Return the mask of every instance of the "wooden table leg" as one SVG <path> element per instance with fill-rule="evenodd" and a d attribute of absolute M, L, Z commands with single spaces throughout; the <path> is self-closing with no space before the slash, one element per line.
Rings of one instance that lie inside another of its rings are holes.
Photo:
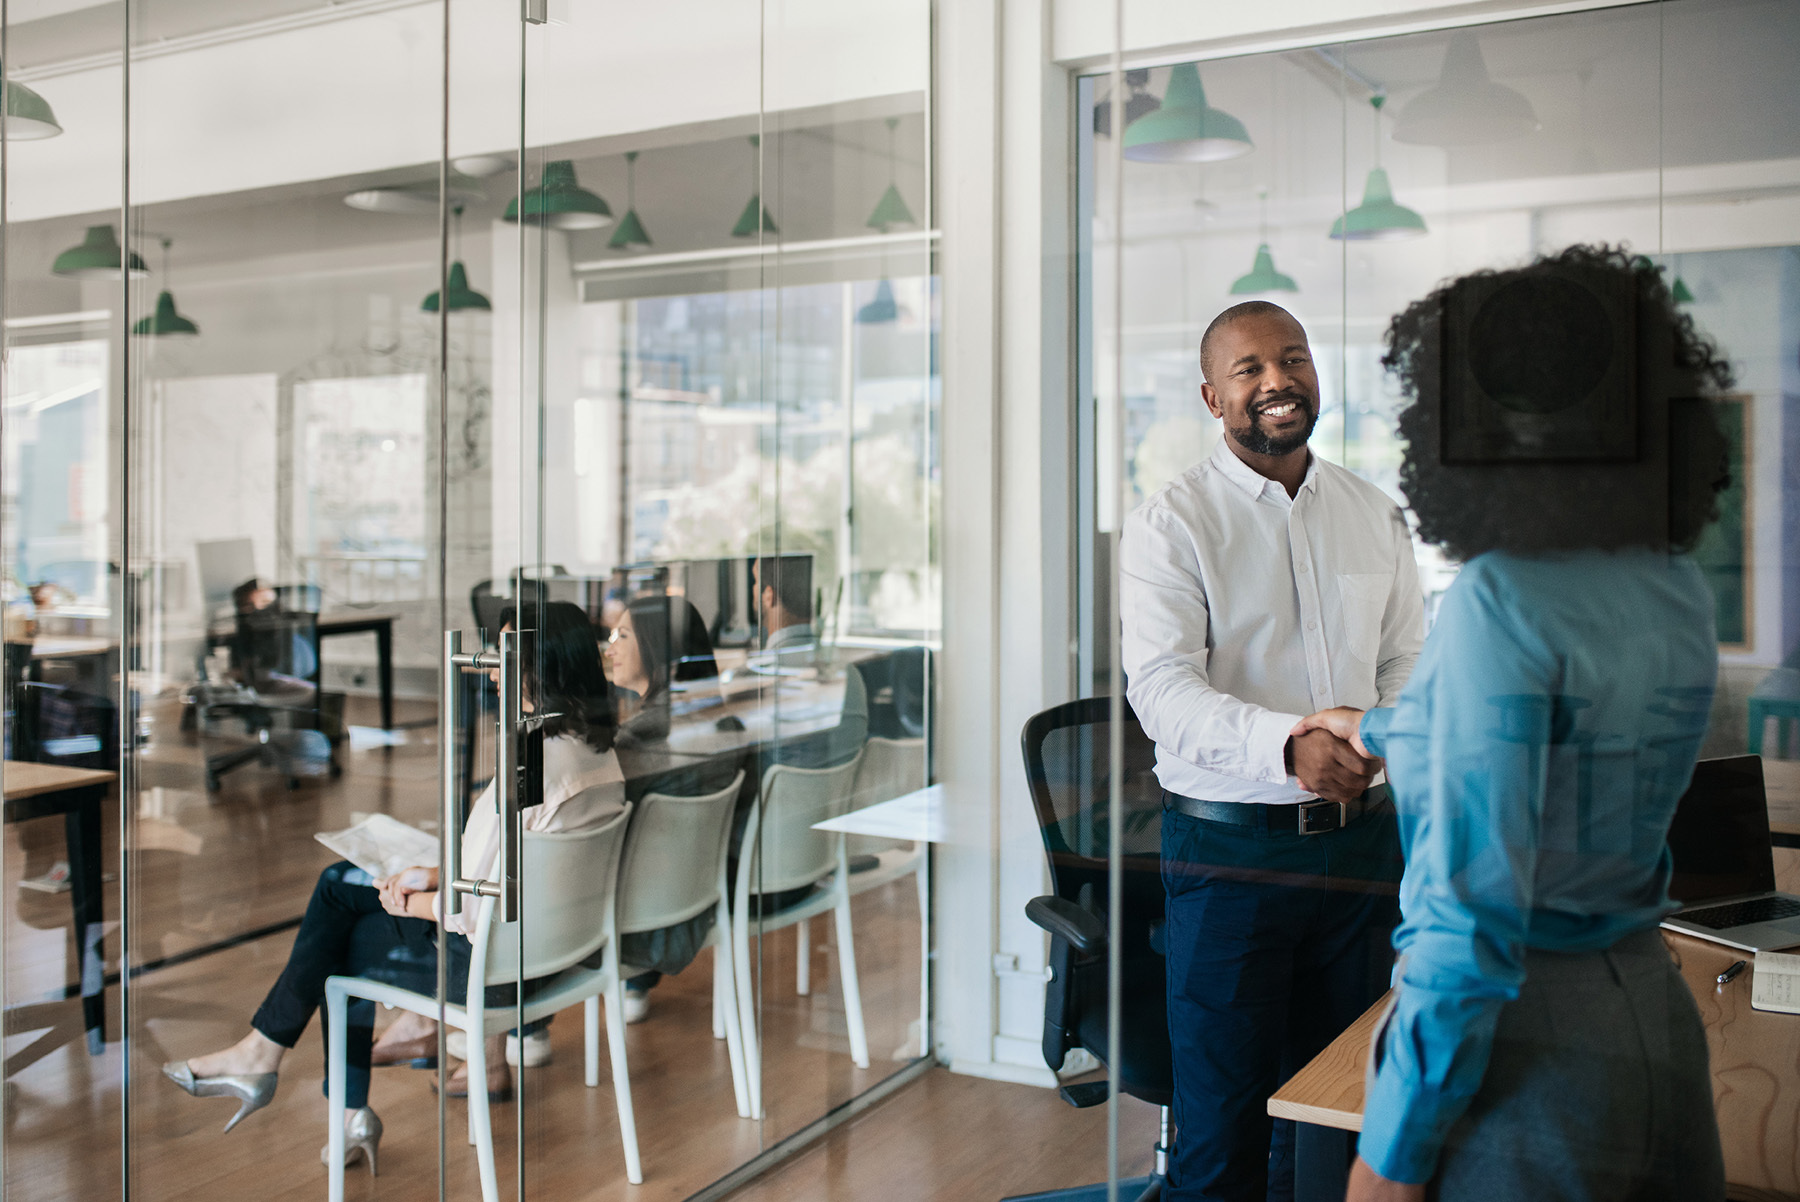
<path fill-rule="evenodd" d="M 1296 1123 L 1295 1160 L 1295 1202 L 1343 1202 L 1347 1188 L 1350 1165 L 1356 1143 L 1356 1133 L 1309 1123 Z"/>
<path fill-rule="evenodd" d="M 101 804 L 106 793 L 104 787 L 81 789 L 64 817 L 70 872 L 70 890 L 84 1020 L 90 1054 L 101 1055 L 105 1044 L 105 961 L 103 953 L 103 909 Z"/>
<path fill-rule="evenodd" d="M 384 622 L 376 628 L 381 725 L 384 730 L 393 730 L 393 631 L 391 622 Z"/>

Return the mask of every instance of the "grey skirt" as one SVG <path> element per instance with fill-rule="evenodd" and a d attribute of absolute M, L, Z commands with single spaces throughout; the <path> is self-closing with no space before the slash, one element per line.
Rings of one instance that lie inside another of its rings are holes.
<path fill-rule="evenodd" d="M 1468 1109 L 1451 1131 L 1427 1196 L 1449 1202 L 1723 1202 L 1724 1175 L 1704 1033 L 1696 1004 L 1656 929 L 1629 935 L 1605 951 L 1590 953 L 1528 952 L 1521 996 L 1502 1010 L 1483 1083 Z M 1381 1049 L 1386 1022 L 1371 1050 Z"/>

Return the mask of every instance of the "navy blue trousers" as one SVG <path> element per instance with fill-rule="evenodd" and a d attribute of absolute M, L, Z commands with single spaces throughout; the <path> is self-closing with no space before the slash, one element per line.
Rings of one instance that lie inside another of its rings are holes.
<path fill-rule="evenodd" d="M 1386 989 L 1392 965 L 1391 934 L 1399 919 L 1397 887 L 1403 864 L 1390 805 L 1343 830 L 1308 837 L 1202 820 L 1165 808 L 1162 835 L 1169 1024 L 1174 1063 L 1176 1136 L 1167 1197 L 1180 1202 L 1289 1202 L 1294 1196 L 1294 1124 L 1271 1119 L 1265 1107 L 1271 1094 L 1356 1019 Z"/>

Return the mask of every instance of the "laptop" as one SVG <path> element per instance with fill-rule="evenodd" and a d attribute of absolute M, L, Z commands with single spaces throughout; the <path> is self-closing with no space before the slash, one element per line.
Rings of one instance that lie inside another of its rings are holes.
<path fill-rule="evenodd" d="M 1674 862 L 1669 894 L 1683 907 L 1663 921 L 1661 926 L 1747 951 L 1772 950 L 1800 945 L 1800 897 L 1777 892 L 1761 757 L 1752 755 L 1699 761 L 1689 788 L 1681 799 L 1668 836 Z"/>

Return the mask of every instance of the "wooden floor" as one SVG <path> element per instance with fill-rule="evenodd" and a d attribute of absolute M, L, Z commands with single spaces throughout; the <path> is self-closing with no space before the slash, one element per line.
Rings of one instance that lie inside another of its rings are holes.
<path fill-rule="evenodd" d="M 435 812 L 436 732 L 422 725 L 400 746 L 347 751 L 342 779 L 309 781 L 290 793 L 281 774 L 254 765 L 231 775 L 217 796 L 201 789 L 200 750 L 164 707 L 142 764 L 126 901 L 134 963 L 169 960 L 131 983 L 129 1084 L 119 1035 L 121 989 L 109 988 L 111 1039 L 103 1056 L 89 1057 L 81 1040 L 79 1002 L 61 997 L 72 979 L 68 897 L 7 888 L 4 898 L 6 1029 L 5 1197 L 14 1202 L 118 1197 L 123 1123 L 128 1124 L 133 1199 L 317 1199 L 326 1187 L 318 1152 L 325 1138 L 321 1040 L 315 1023 L 285 1064 L 277 1100 L 226 1137 L 219 1131 L 235 1106 L 225 1099 L 191 1099 L 161 1077 L 157 1067 L 238 1038 L 292 946 L 291 930 L 204 950 L 299 915 L 319 870 L 334 858 L 311 836 L 377 810 L 424 826 Z M 855 899 L 857 952 L 873 1063 L 860 1071 L 850 1061 L 830 923 L 812 923 L 811 996 L 794 994 L 796 936 L 778 931 L 761 948 L 766 1118 L 749 1122 L 736 1116 L 724 1043 L 710 1037 L 710 954 L 655 989 L 651 1019 L 628 1030 L 627 1045 L 646 1183 L 625 1184 L 611 1082 L 591 1091 L 582 1084 L 580 1011 L 562 1014 L 551 1028 L 556 1061 L 522 1076 L 521 1101 L 495 1106 L 503 1175 L 514 1171 L 521 1123 L 530 1197 L 655 1202 L 684 1198 L 902 1067 L 916 1048 L 920 925 L 912 881 L 903 880 Z M 379 1179 L 353 1168 L 349 1198 L 423 1201 L 438 1198 L 437 1110 L 426 1071 L 379 1069 L 371 1102 L 386 1124 Z M 972 1082 L 952 1088 L 965 1120 L 942 1131 L 962 1138 L 993 1107 L 1018 1108 L 1018 1131 L 1061 1122 L 1070 1139 L 1100 1133 L 1065 1170 L 1080 1179 L 1104 1170 L 1086 1151 L 1104 1146 L 1104 1115 L 1070 1111 L 1048 1091 Z M 9 883 L 43 872 L 63 854 L 60 822 L 48 820 L 5 827 L 4 878 Z M 451 1198 L 479 1197 L 463 1102 L 452 1102 L 445 1179 Z M 429 721 L 429 706 L 401 705 L 398 721 Z M 352 722 L 373 722 L 373 703 L 353 699 Z M 117 923 L 120 898 L 116 881 L 107 887 L 106 916 Z M 115 925 L 105 948 L 115 970 L 121 942 Z M 118 866 L 117 849 L 108 838 L 108 870 Z"/>

